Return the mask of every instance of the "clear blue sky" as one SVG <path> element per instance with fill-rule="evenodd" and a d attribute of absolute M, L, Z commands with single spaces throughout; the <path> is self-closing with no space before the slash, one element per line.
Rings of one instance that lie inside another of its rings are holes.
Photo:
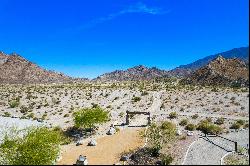
<path fill-rule="evenodd" d="M 249 45 L 249 19 L 248 15 L 249 11 L 249 4 L 248 0 L 104 0 L 11 0 L 0 0 L 0 50 L 9 53 L 15 52 L 47 69 L 51 69 L 62 72 L 72 76 L 87 77 L 92 78 L 104 73 L 118 69 L 125 69 L 137 65 L 142 64 L 150 67 L 154 66 L 164 69 L 171 69 L 180 65 L 189 63 L 206 56 L 238 47 Z"/>

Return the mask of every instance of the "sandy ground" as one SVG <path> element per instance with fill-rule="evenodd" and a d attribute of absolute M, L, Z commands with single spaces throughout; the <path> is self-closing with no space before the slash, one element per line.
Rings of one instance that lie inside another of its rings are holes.
<path fill-rule="evenodd" d="M 120 158 L 120 154 L 126 151 L 133 150 L 144 145 L 144 141 L 139 135 L 139 129 L 137 128 L 129 128 L 127 129 L 122 130 L 114 135 L 108 136 L 104 136 L 96 139 L 97 143 L 97 146 L 93 147 L 87 146 L 87 141 L 84 142 L 82 146 L 77 146 L 74 144 L 66 145 L 62 146 L 62 157 L 60 161 L 56 164 L 63 165 L 69 165 L 75 164 L 76 161 L 80 154 L 87 156 L 87 159 L 90 165 L 94 164 L 95 165 L 101 165 L 118 163 Z"/>

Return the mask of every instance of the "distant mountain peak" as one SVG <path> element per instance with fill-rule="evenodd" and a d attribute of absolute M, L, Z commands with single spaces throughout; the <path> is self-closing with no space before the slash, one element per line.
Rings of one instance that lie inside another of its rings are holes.
<path fill-rule="evenodd" d="M 148 80 L 156 78 L 159 78 L 168 77 L 168 72 L 164 70 L 161 70 L 155 67 L 151 68 L 149 68 L 143 65 L 139 65 L 130 68 L 126 70 L 115 70 L 114 72 L 106 73 L 93 80 L 96 81 L 122 81 L 141 80 Z"/>
<path fill-rule="evenodd" d="M 235 48 L 228 51 L 227 51 L 213 55 L 208 56 L 204 58 L 198 60 L 192 63 L 186 65 L 182 65 L 170 71 L 171 75 L 181 77 L 185 77 L 189 75 L 195 71 L 205 66 L 215 59 L 218 58 L 218 61 L 222 61 L 225 59 L 230 59 L 235 58 L 239 59 L 243 61 L 247 64 L 249 63 L 249 47 L 242 47 L 238 48 Z"/>
<path fill-rule="evenodd" d="M 5 83 L 12 84 L 16 83 L 19 84 L 40 83 L 57 83 L 70 82 L 74 81 L 74 79 L 61 73 L 59 73 L 51 71 L 46 70 L 27 60 L 20 55 L 15 53 L 8 55 L 2 52 L 0 54 L 0 83 Z"/>
<path fill-rule="evenodd" d="M 183 78 L 183 82 L 197 85 L 197 84 L 204 85 L 215 85 L 230 86 L 235 83 L 239 84 L 241 86 L 248 86 L 249 84 L 249 71 L 244 61 L 241 60 L 236 58 L 227 59 L 221 56 L 218 56 L 217 58 L 213 60 L 207 65 L 197 70 L 188 77 L 184 79 Z"/>

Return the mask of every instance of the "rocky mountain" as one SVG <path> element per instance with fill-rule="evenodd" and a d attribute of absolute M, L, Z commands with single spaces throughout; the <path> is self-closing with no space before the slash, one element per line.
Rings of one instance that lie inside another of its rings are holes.
<path fill-rule="evenodd" d="M 213 55 L 208 56 L 204 58 L 198 60 L 192 63 L 186 65 L 182 65 L 174 69 L 169 71 L 169 74 L 173 76 L 182 77 L 188 76 L 190 74 L 196 70 L 207 65 L 211 61 L 219 56 L 221 56 L 227 59 L 233 58 L 237 58 L 243 61 L 249 66 L 249 47 L 242 47 L 238 48 L 235 48 L 231 50 Z"/>
<path fill-rule="evenodd" d="M 236 58 L 228 59 L 225 58 L 221 56 L 219 56 L 204 67 L 201 68 L 197 70 L 192 74 L 188 77 L 182 80 L 183 83 L 201 85 L 206 85 L 237 86 L 249 86 L 249 69 L 244 61 L 241 60 Z"/>
<path fill-rule="evenodd" d="M 12 54 L 8 55 L 2 52 L 0 52 L 0 83 L 7 83 L 12 84 L 14 83 L 18 84 L 39 83 L 52 83 L 69 82 L 74 80 L 74 79 L 65 75 L 64 74 L 46 70 L 29 61 L 17 54 Z"/>
<path fill-rule="evenodd" d="M 93 80 L 94 81 L 127 81 L 134 80 L 132 81 L 139 80 L 148 80 L 156 78 L 159 78 L 168 77 L 168 72 L 164 70 L 161 70 L 155 67 L 149 68 L 142 65 L 141 65 L 130 68 L 126 70 L 117 70 L 113 72 L 107 73 L 104 74 L 100 76 Z"/>

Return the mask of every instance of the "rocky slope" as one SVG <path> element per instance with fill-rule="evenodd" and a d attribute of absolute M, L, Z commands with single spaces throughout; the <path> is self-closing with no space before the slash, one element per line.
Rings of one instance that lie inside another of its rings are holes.
<path fill-rule="evenodd" d="M 247 64 L 248 67 L 249 63 L 249 47 L 241 47 L 239 48 L 235 48 L 231 50 L 220 53 L 213 55 L 208 56 L 204 58 L 198 60 L 192 63 L 186 65 L 182 65 L 174 69 L 169 71 L 169 75 L 170 74 L 174 76 L 183 77 L 187 76 L 196 70 L 207 65 L 211 61 L 219 56 L 221 56 L 227 59 L 233 58 L 237 58 L 243 61 Z"/>
<path fill-rule="evenodd" d="M 249 84 L 249 69 L 244 61 L 235 58 L 231 59 L 226 59 L 221 56 L 219 56 L 219 57 L 210 62 L 208 65 L 197 70 L 192 74 L 188 77 L 182 80 L 183 83 L 193 84 L 208 85 L 212 85 L 233 86 L 248 86 Z"/>
<path fill-rule="evenodd" d="M 15 54 L 8 55 L 3 53 L 4 52 L 0 52 L 0 83 L 18 84 L 39 83 L 56 83 L 73 81 L 74 80 L 70 77 L 64 75 L 64 74 L 51 71 L 48 71 L 25 59 L 19 55 Z"/>
<path fill-rule="evenodd" d="M 93 80 L 96 81 L 129 81 L 134 80 L 132 81 L 139 80 L 148 80 L 158 78 L 168 77 L 168 72 L 164 70 L 161 70 L 155 67 L 149 68 L 148 68 L 144 66 L 140 65 L 132 68 L 130 68 L 126 70 L 117 70 L 113 72 L 103 74 L 95 79 Z"/>

